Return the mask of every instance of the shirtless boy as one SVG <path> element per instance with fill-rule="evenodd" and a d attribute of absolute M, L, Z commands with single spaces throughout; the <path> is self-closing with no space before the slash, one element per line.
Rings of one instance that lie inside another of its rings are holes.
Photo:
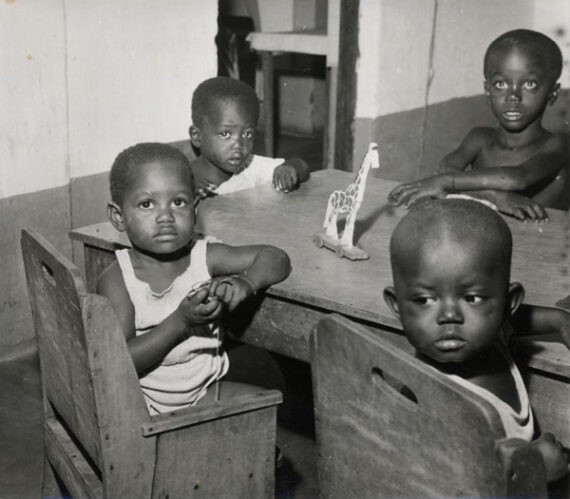
<path fill-rule="evenodd" d="M 484 58 L 484 87 L 491 109 L 498 122 L 498 127 L 475 127 L 466 136 L 459 147 L 442 160 L 440 167 L 444 172 L 422 180 L 400 185 L 390 193 L 389 198 L 394 204 L 408 206 L 420 197 L 444 197 L 448 194 L 464 193 L 490 201 L 501 211 L 522 220 L 543 221 L 549 219 L 545 208 L 568 210 L 570 206 L 570 139 L 562 134 L 553 134 L 542 127 L 542 120 L 546 108 L 556 100 L 561 86 L 557 81 L 562 71 L 562 55 L 558 46 L 548 37 L 535 31 L 519 29 L 501 35 L 489 45 Z"/>

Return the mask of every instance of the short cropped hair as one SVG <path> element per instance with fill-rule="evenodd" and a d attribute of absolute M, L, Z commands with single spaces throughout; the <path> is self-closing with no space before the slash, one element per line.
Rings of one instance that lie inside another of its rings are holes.
<path fill-rule="evenodd" d="M 163 143 L 139 143 L 124 150 L 116 157 L 111 168 L 109 180 L 110 186 L 111 199 L 120 206 L 124 199 L 124 194 L 128 187 L 134 171 L 142 165 L 154 160 L 169 160 L 180 163 L 188 169 L 191 190 L 194 191 L 194 182 L 189 160 L 181 151 L 174 147 Z"/>
<path fill-rule="evenodd" d="M 536 31 L 525 29 L 517 29 L 505 33 L 501 35 L 492 42 L 487 49 L 484 58 L 484 75 L 487 76 L 487 71 L 490 55 L 496 51 L 505 48 L 510 49 L 514 47 L 520 46 L 528 48 L 532 51 L 540 53 L 540 57 L 545 63 L 555 82 L 560 76 L 562 71 L 563 63 L 562 53 L 558 45 L 550 38 L 542 33 Z"/>
<path fill-rule="evenodd" d="M 499 264 L 503 265 L 508 280 L 510 273 L 512 246 L 512 237 L 510 229 L 502 217 L 492 209 L 477 201 L 461 199 L 436 199 L 426 198 L 414 203 L 408 212 L 400 221 L 393 232 L 390 242 L 390 256 L 393 272 L 398 266 L 398 256 L 401 251 L 417 249 L 427 244 L 431 244 L 437 247 L 438 241 L 446 234 L 451 235 L 454 241 L 475 242 L 480 242 L 482 246 L 490 251 L 494 251 Z"/>
<path fill-rule="evenodd" d="M 204 120 L 208 114 L 212 103 L 221 100 L 237 100 L 253 112 L 257 120 L 259 112 L 259 100 L 255 92 L 252 87 L 242 81 L 227 77 L 215 77 L 206 80 L 199 84 L 193 94 L 191 106 L 191 113 L 192 121 L 195 126 L 202 126 Z"/>

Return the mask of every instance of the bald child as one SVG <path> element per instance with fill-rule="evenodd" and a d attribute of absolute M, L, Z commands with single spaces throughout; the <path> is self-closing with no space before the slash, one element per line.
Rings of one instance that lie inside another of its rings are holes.
<path fill-rule="evenodd" d="M 568 473 L 568 460 L 559 444 L 551 434 L 544 434 L 535 440 L 535 428 L 527 391 L 507 347 L 512 323 L 534 334 L 560 332 L 566 344 L 570 346 L 570 314 L 560 309 L 523 306 L 524 290 L 520 283 L 510 281 L 512 238 L 508 226 L 496 212 L 479 202 L 461 199 L 425 199 L 415 204 L 394 230 L 390 245 L 393 285 L 384 289 L 384 297 L 389 307 L 400 320 L 407 338 L 416 349 L 418 357 L 466 387 L 484 397 L 496 407 L 503 423 L 507 438 L 521 438 L 534 444 L 543 455 L 548 480 L 553 481 Z"/>

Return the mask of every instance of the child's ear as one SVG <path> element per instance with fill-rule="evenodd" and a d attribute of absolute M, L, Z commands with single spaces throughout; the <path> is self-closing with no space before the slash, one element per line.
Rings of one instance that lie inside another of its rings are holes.
<path fill-rule="evenodd" d="M 524 299 L 525 294 L 524 287 L 518 282 L 513 282 L 509 284 L 508 296 L 509 300 L 508 307 L 509 305 L 510 314 L 513 315 L 522 303 Z"/>
<path fill-rule="evenodd" d="M 123 232 L 125 231 L 125 228 L 121 210 L 117 204 L 113 202 L 109 202 L 107 206 L 107 214 L 109 219 L 111 223 L 118 231 Z"/>
<path fill-rule="evenodd" d="M 384 289 L 383 296 L 385 301 L 389 308 L 395 316 L 399 319 L 400 315 L 397 301 L 394 286 L 389 286 Z"/>
<path fill-rule="evenodd" d="M 201 148 L 201 134 L 199 128 L 193 125 L 192 124 L 189 128 L 189 132 L 190 140 L 193 146 L 197 148 Z"/>
<path fill-rule="evenodd" d="M 484 80 L 483 85 L 484 83 L 484 92 L 487 98 L 491 97 L 490 96 L 490 86 L 487 80 Z"/>
<path fill-rule="evenodd" d="M 560 88 L 561 87 L 560 83 L 556 83 L 553 87 L 550 93 L 548 101 L 550 105 L 554 104 L 559 94 Z"/>

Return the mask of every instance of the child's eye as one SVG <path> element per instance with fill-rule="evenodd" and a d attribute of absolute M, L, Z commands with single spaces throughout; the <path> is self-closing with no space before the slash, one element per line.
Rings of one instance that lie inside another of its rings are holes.
<path fill-rule="evenodd" d="M 228 131 L 224 130 L 224 131 L 219 132 L 219 136 L 223 138 L 227 138 L 231 137 L 231 133 Z"/>
<path fill-rule="evenodd" d="M 188 202 L 184 199 L 180 198 L 172 201 L 173 206 L 178 208 L 187 206 L 188 204 Z"/>
<path fill-rule="evenodd" d="M 533 90 L 537 88 L 538 84 L 534 81 L 525 81 L 523 85 L 525 89 L 529 90 Z"/>
<path fill-rule="evenodd" d="M 247 139 L 253 139 L 254 137 L 254 132 L 252 131 L 246 131 L 243 133 L 243 137 Z"/>
<path fill-rule="evenodd" d="M 139 203 L 139 207 L 143 209 L 149 209 L 153 207 L 153 205 L 152 201 L 148 200 L 144 200 Z"/>
<path fill-rule="evenodd" d="M 470 304 L 478 304 L 483 302 L 484 298 L 483 296 L 479 295 L 468 295 L 466 296 L 465 297 L 465 301 Z"/>
<path fill-rule="evenodd" d="M 500 80 L 495 82 L 494 83 L 493 85 L 496 89 L 503 90 L 507 88 L 507 85 L 505 81 L 503 81 Z"/>
<path fill-rule="evenodd" d="M 435 303 L 435 298 L 430 296 L 416 296 L 418 297 L 414 297 L 412 301 L 416 304 L 422 306 L 431 304 Z"/>

